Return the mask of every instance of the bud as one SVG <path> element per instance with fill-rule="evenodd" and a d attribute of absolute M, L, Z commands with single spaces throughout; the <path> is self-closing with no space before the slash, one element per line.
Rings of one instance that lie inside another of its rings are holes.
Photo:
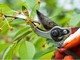
<path fill-rule="evenodd" d="M 10 25 L 9 30 L 12 31 L 13 29 L 12 25 L 11 27 Z"/>
<path fill-rule="evenodd" d="M 66 27 L 70 27 L 69 23 L 68 25 L 67 23 Z"/>
<path fill-rule="evenodd" d="M 4 14 L 0 13 L 0 17 Z"/>
<path fill-rule="evenodd" d="M 16 12 L 19 14 L 21 14 L 21 11 Z"/>
<path fill-rule="evenodd" d="M 2 19 L 3 20 L 5 20 L 5 16 L 3 14 Z"/>
<path fill-rule="evenodd" d="M 24 12 L 25 15 L 28 16 L 29 16 L 28 10 L 25 9 Z"/>
<path fill-rule="evenodd" d="M 48 40 L 46 43 L 47 44 L 49 44 Z"/>
<path fill-rule="evenodd" d="M 39 36 L 37 33 L 36 36 Z M 34 29 L 35 31 L 35 28 Z"/>
<path fill-rule="evenodd" d="M 33 45 L 33 41 L 31 40 L 28 41 L 31 42 Z"/>
<path fill-rule="evenodd" d="M 40 0 L 37 0 L 36 4 L 40 5 Z"/>
<path fill-rule="evenodd" d="M 31 17 L 27 17 L 27 19 L 26 24 L 30 24 L 31 22 Z"/>
<path fill-rule="evenodd" d="M 45 47 L 45 44 L 43 44 L 42 47 Z"/>
<path fill-rule="evenodd" d="M 16 19 L 14 18 L 13 16 L 11 19 L 12 21 Z"/>
<path fill-rule="evenodd" d="M 26 21 L 26 24 L 30 24 L 30 21 Z"/>
<path fill-rule="evenodd" d="M 2 28 L 0 28 L 0 33 L 2 30 Z"/>

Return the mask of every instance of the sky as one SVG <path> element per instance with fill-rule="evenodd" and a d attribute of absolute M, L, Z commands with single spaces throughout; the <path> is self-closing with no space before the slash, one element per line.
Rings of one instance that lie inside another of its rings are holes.
<path fill-rule="evenodd" d="M 60 6 L 64 8 L 66 10 L 71 10 L 76 9 L 74 8 L 80 9 L 80 0 L 58 0 L 58 6 Z"/>

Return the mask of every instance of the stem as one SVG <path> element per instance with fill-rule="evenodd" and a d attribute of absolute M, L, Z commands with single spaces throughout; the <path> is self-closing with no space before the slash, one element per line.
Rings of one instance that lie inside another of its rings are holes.
<path fill-rule="evenodd" d="M 6 18 L 5 20 L 7 24 L 9 28 L 10 26 L 8 22 Z"/>

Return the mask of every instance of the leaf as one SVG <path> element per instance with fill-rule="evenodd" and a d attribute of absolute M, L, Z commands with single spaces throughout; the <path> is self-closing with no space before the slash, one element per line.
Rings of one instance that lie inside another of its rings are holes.
<path fill-rule="evenodd" d="M 27 30 L 30 29 L 30 26 L 27 26 L 22 28 L 16 33 L 17 34 L 13 37 L 19 36 L 17 35 L 21 34 Z"/>
<path fill-rule="evenodd" d="M 17 25 L 25 23 L 25 21 L 21 19 L 15 19 L 14 21 L 9 24 L 13 25 Z"/>
<path fill-rule="evenodd" d="M 6 34 L 8 31 L 8 24 L 4 21 L 4 22 L 2 26 L 2 31 L 0 33 L 2 34 Z"/>
<path fill-rule="evenodd" d="M 69 16 L 68 18 L 66 17 L 59 22 L 60 25 L 64 25 L 66 22 L 70 21 L 70 20 Z"/>
<path fill-rule="evenodd" d="M 13 41 L 18 40 L 19 40 L 25 37 L 30 33 L 32 32 L 31 29 L 29 29 L 21 33 L 15 37 L 14 37 Z"/>
<path fill-rule="evenodd" d="M 70 21 L 70 26 L 76 26 L 80 21 L 80 14 L 75 14 L 77 15 L 74 15 Z"/>
<path fill-rule="evenodd" d="M 49 47 L 46 49 L 42 51 L 40 51 L 36 53 L 35 54 L 33 59 L 35 59 L 39 58 L 44 55 L 55 50 L 54 46 L 50 46 L 52 47 Z"/>
<path fill-rule="evenodd" d="M 41 37 L 38 37 L 38 38 L 35 36 L 34 40 L 33 41 L 35 41 L 34 44 L 36 48 L 37 51 L 40 51 L 44 49 L 42 46 L 46 42 L 46 39 Z M 36 38 L 36 39 L 35 38 Z M 37 39 L 37 40 L 36 39 Z M 36 41 L 35 41 L 36 40 Z"/>
<path fill-rule="evenodd" d="M 5 51 L 3 55 L 3 56 L 2 60 L 12 60 L 13 57 L 15 53 L 17 45 L 18 44 L 14 43 L 10 45 Z"/>
<path fill-rule="evenodd" d="M 30 16 L 33 17 L 36 15 L 36 9 L 37 11 L 40 7 L 40 6 L 36 4 L 32 9 Z"/>
<path fill-rule="evenodd" d="M 4 4 L 0 4 L 0 13 L 2 13 L 6 15 L 16 14 L 15 13 L 15 11 L 10 8 L 6 5 Z"/>
<path fill-rule="evenodd" d="M 50 52 L 44 55 L 37 59 L 38 60 L 44 60 L 42 59 L 47 60 L 51 60 L 52 56 L 54 55 L 54 51 Z"/>
<path fill-rule="evenodd" d="M 19 54 L 21 59 L 22 60 L 26 59 L 27 60 L 27 59 L 30 60 L 32 59 L 35 53 L 35 48 L 33 44 L 27 41 L 22 41 L 24 42 L 21 42 L 19 50 Z"/>
<path fill-rule="evenodd" d="M 36 0 L 21 0 L 24 4 L 25 8 L 27 5 L 29 9 L 33 8 L 36 2 Z"/>
<path fill-rule="evenodd" d="M 27 8 L 25 6 L 22 6 L 22 11 L 23 11 Z"/>
<path fill-rule="evenodd" d="M 9 45 L 10 44 L 5 44 L 7 43 L 3 44 L 0 44 L 0 53 L 4 51 Z"/>

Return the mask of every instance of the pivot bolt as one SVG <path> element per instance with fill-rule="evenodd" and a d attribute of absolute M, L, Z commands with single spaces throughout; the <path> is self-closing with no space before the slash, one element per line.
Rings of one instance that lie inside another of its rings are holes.
<path fill-rule="evenodd" d="M 63 30 L 63 33 L 66 34 L 68 33 L 67 30 Z"/>
<path fill-rule="evenodd" d="M 57 30 L 53 30 L 52 33 L 53 36 L 58 36 L 58 31 Z"/>

